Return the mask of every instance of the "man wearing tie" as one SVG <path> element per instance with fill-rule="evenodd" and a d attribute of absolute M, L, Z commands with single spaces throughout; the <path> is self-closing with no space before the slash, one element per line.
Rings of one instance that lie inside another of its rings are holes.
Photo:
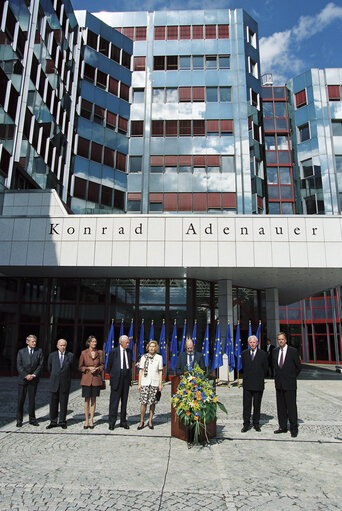
<path fill-rule="evenodd" d="M 185 344 L 185 351 L 181 353 L 178 358 L 176 368 L 176 375 L 181 375 L 186 370 L 190 371 L 194 369 L 195 363 L 197 363 L 202 370 L 206 370 L 205 369 L 204 359 L 202 354 L 194 350 L 194 344 L 192 339 L 188 339 Z"/>
<path fill-rule="evenodd" d="M 264 379 L 267 374 L 268 368 L 267 356 L 265 352 L 257 348 L 258 343 L 258 339 L 254 334 L 248 338 L 248 343 L 251 349 L 243 350 L 242 355 L 243 383 L 243 425 L 241 432 L 247 432 L 250 428 L 250 419 L 253 402 L 253 415 L 252 419 L 254 428 L 257 432 L 261 431 L 259 422 L 260 420 L 260 412 L 261 404 L 264 388 Z"/>
<path fill-rule="evenodd" d="M 17 425 L 16 426 L 21 428 L 23 421 L 23 410 L 27 392 L 28 393 L 29 405 L 29 424 L 36 426 L 40 426 L 35 415 L 35 398 L 40 375 L 43 365 L 43 353 L 40 348 L 36 349 L 37 341 L 37 336 L 30 334 L 26 339 L 27 347 L 20 349 L 17 355 L 17 369 L 19 377 L 18 382 Z"/>
<path fill-rule="evenodd" d="M 50 401 L 50 423 L 45 429 L 50 429 L 59 426 L 63 429 L 67 428 L 66 418 L 68 401 L 70 389 L 73 363 L 73 354 L 66 351 L 67 346 L 67 342 L 64 338 L 57 341 L 57 351 L 50 353 L 47 365 L 50 376 L 50 390 L 51 394 Z M 58 405 L 60 405 L 59 420 L 59 424 L 57 424 L 58 412 Z"/>
<path fill-rule="evenodd" d="M 293 347 L 287 345 L 287 339 L 285 333 L 280 332 L 277 337 L 279 346 L 272 352 L 276 393 L 277 411 L 279 428 L 273 432 L 276 434 L 287 432 L 287 422 L 289 418 L 291 435 L 293 437 L 297 437 L 298 433 L 298 420 L 296 399 L 297 377 L 301 369 L 301 366 L 298 351 Z"/>
<path fill-rule="evenodd" d="M 120 426 L 126 429 L 130 429 L 126 419 L 127 415 L 127 404 L 129 388 L 131 381 L 132 351 L 128 348 L 129 344 L 129 340 L 126 335 L 122 335 L 119 340 L 119 346 L 113 349 L 108 355 L 107 368 L 106 369 L 110 376 L 110 383 L 111 387 L 109 409 L 109 430 L 113 430 L 116 422 L 119 403 L 121 399 Z"/>

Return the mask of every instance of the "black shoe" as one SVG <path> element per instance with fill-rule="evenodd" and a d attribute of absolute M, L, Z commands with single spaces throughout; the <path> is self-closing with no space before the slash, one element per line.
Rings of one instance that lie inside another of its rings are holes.
<path fill-rule="evenodd" d="M 152 423 L 151 426 L 148 422 L 148 425 L 149 429 L 153 430 L 154 429 L 154 425 Z"/>
<path fill-rule="evenodd" d="M 46 426 L 47 431 L 49 429 L 50 429 L 58 427 L 59 426 L 55 423 L 50 423 L 50 424 Z"/>
<path fill-rule="evenodd" d="M 261 432 L 261 429 L 259 425 L 255 425 L 254 427 L 255 431 L 260 432 Z"/>
<path fill-rule="evenodd" d="M 107 429 L 111 430 L 114 430 L 115 424 L 109 424 L 109 428 Z"/>
<path fill-rule="evenodd" d="M 121 427 L 128 430 L 129 429 L 129 425 L 126 423 L 120 423 L 120 427 Z"/>
<path fill-rule="evenodd" d="M 287 429 L 283 429 L 280 428 L 276 430 L 275 429 L 274 434 L 288 433 L 287 432 L 288 430 Z"/>
<path fill-rule="evenodd" d="M 87 425 L 85 425 L 84 424 L 83 429 L 85 429 L 85 430 L 89 428 L 89 426 Z"/>
<path fill-rule="evenodd" d="M 144 424 L 143 422 L 141 426 L 140 423 L 137 428 L 137 430 L 142 430 L 144 428 Z"/>
<path fill-rule="evenodd" d="M 89 425 L 89 429 L 94 429 L 94 425 Z"/>
<path fill-rule="evenodd" d="M 17 421 L 16 426 L 18 428 L 22 427 L 22 421 Z"/>
<path fill-rule="evenodd" d="M 67 429 L 67 424 L 65 423 L 60 423 L 59 426 L 63 429 Z"/>
<path fill-rule="evenodd" d="M 292 431 L 291 433 L 291 437 L 295 438 L 296 437 L 298 436 L 298 431 Z"/>
<path fill-rule="evenodd" d="M 243 426 L 241 430 L 242 433 L 244 433 L 248 431 L 249 431 L 250 427 L 251 426 Z"/>
<path fill-rule="evenodd" d="M 33 426 L 39 426 L 39 425 L 38 421 L 30 421 L 29 424 Z"/>

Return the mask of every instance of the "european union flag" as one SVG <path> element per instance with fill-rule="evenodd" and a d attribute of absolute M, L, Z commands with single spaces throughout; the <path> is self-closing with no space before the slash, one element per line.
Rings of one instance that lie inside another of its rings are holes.
<path fill-rule="evenodd" d="M 107 368 L 107 366 L 108 356 L 110 352 L 114 347 L 114 334 L 113 319 L 111 325 L 107 338 L 107 340 L 105 346 L 105 368 Z"/>
<path fill-rule="evenodd" d="M 202 354 L 204 359 L 205 367 L 208 367 L 210 362 L 209 357 L 209 322 L 207 322 L 207 324 L 205 332 L 204 341 L 203 339 Z"/>
<path fill-rule="evenodd" d="M 196 348 L 197 332 L 197 320 L 195 320 L 195 321 L 192 334 L 192 340 L 194 345 L 194 349 L 196 352 Z"/>
<path fill-rule="evenodd" d="M 181 353 L 184 352 L 186 339 L 186 318 L 184 321 L 184 324 L 182 338 L 179 352 Z"/>
<path fill-rule="evenodd" d="M 176 320 L 174 320 L 174 325 L 173 330 L 170 347 L 170 352 L 171 356 L 170 363 L 170 369 L 174 371 L 176 367 L 177 361 L 177 353 L 178 349 L 177 344 L 177 333 Z"/>
<path fill-rule="evenodd" d="M 160 354 L 163 358 L 163 365 L 166 365 L 167 361 L 166 347 L 165 330 L 165 321 L 163 318 L 163 322 L 160 335 L 159 342 L 159 352 Z"/>
<path fill-rule="evenodd" d="M 128 335 L 129 341 L 129 349 L 133 350 L 132 351 L 132 361 L 135 362 L 135 354 L 133 338 L 133 320 L 132 318 Z"/>
<path fill-rule="evenodd" d="M 238 323 L 236 332 L 235 345 L 235 355 L 237 359 L 236 366 L 236 370 L 239 371 L 242 369 L 242 361 L 241 354 L 242 348 L 240 332 L 240 325 L 238 321 Z"/>
<path fill-rule="evenodd" d="M 257 329 L 256 336 L 258 339 L 258 343 L 260 343 L 261 333 L 261 321 L 259 321 L 259 324 Z"/>
<path fill-rule="evenodd" d="M 250 319 L 249 322 L 248 335 L 248 339 L 251 335 L 252 337 L 252 327 Z M 248 349 L 251 349 L 249 343 L 248 345 Z"/>
<path fill-rule="evenodd" d="M 121 322 L 119 336 L 119 340 L 120 338 L 124 333 L 123 327 L 124 328 L 123 322 L 124 324 L 124 319 L 122 319 Z"/>
<path fill-rule="evenodd" d="M 212 366 L 212 370 L 216 369 L 223 365 L 222 353 L 221 338 L 219 321 L 217 321 L 214 349 Z"/>
<path fill-rule="evenodd" d="M 149 336 L 149 341 L 154 340 L 154 322 L 152 319 L 151 324 Z"/>
<path fill-rule="evenodd" d="M 229 370 L 231 370 L 235 368 L 235 363 L 234 350 L 231 333 L 230 325 L 229 321 L 228 323 L 225 341 L 225 353 L 227 354 L 228 358 L 228 362 Z"/>
<path fill-rule="evenodd" d="M 140 360 L 140 358 L 144 353 L 144 319 L 142 319 L 140 333 L 138 345 L 138 357 Z"/>

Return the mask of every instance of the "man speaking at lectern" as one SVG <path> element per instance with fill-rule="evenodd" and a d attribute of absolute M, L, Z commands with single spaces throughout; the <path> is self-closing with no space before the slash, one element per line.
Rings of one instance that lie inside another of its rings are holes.
<path fill-rule="evenodd" d="M 205 371 L 204 359 L 202 354 L 194 350 L 194 344 L 192 339 L 187 339 L 185 346 L 185 351 L 180 354 L 177 361 L 176 370 L 176 375 L 182 375 L 186 370 L 190 371 L 194 369 L 195 363 L 197 363 L 201 369 Z"/>

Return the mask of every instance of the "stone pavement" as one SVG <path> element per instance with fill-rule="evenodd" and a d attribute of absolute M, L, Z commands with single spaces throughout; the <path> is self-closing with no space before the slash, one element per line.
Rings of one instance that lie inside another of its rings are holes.
<path fill-rule="evenodd" d="M 109 388 L 102 392 L 97 402 L 95 430 L 83 430 L 83 404 L 78 380 L 73 380 L 68 413 L 68 430 L 44 429 L 48 423 L 48 401 L 47 380 L 41 380 L 37 394 L 39 427 L 30 426 L 24 416 L 24 425 L 20 430 L 15 427 L 15 416 L 17 387 L 15 378 L 0 378 L 0 510 L 41 511 L 105 510 L 146 511 L 244 510 L 280 511 L 287 510 L 326 511 L 342 509 L 342 375 L 319 368 L 305 367 L 298 383 L 299 437 L 292 439 L 289 433 L 275 436 L 272 431 L 277 428 L 274 382 L 267 379 L 262 405 L 262 431 L 258 433 L 252 430 L 245 434 L 240 432 L 242 424 L 242 388 L 218 386 L 218 397 L 228 408 L 228 416 L 218 411 L 218 437 L 208 445 L 188 448 L 186 443 L 170 437 L 170 384 L 165 386 L 155 419 L 155 429 L 137 431 L 139 404 L 136 384 L 131 388 L 128 409 L 130 430 L 115 428 L 114 432 L 109 431 L 107 421 Z"/>

